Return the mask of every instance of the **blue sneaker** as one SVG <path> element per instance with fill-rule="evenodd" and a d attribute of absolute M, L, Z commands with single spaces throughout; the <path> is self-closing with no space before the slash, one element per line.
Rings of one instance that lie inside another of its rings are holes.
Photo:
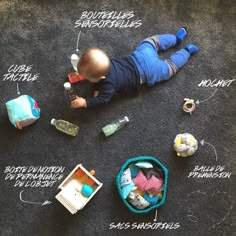
<path fill-rule="evenodd" d="M 187 35 L 187 28 L 185 27 L 181 27 L 183 28 L 180 28 L 176 34 L 177 44 L 181 43 L 183 40 Z"/>
<path fill-rule="evenodd" d="M 189 52 L 190 55 L 192 55 L 198 52 L 199 50 L 200 49 L 196 46 L 192 44 L 187 44 L 184 48 L 185 50 Z"/>

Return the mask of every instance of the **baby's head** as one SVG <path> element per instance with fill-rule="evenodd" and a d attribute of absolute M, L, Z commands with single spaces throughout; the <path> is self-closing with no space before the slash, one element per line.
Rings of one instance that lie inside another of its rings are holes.
<path fill-rule="evenodd" d="M 97 48 L 90 48 L 85 51 L 81 57 L 78 64 L 78 72 L 87 80 L 88 80 L 93 83 L 96 83 L 103 79 L 105 79 L 105 77 L 108 73 L 110 69 L 110 61 L 106 53 L 101 50 Z"/>

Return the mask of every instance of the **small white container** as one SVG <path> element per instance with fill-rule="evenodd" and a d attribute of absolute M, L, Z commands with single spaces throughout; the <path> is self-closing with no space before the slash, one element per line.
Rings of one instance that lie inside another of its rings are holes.
<path fill-rule="evenodd" d="M 90 201 L 102 186 L 103 184 L 100 182 L 85 169 L 82 165 L 83 164 L 78 164 L 60 185 L 58 188 L 61 190 L 55 197 L 63 206 L 69 210 L 71 214 L 75 214 L 79 210 L 83 209 L 86 204 Z M 85 197 L 81 192 L 82 186 L 83 185 L 79 180 L 77 174 L 76 176 L 76 171 L 81 168 L 83 172 L 90 178 L 95 182 L 93 186 L 93 192 L 89 197 Z"/>
<path fill-rule="evenodd" d="M 70 59 L 71 61 L 71 63 L 73 67 L 76 72 L 78 71 L 77 68 L 78 63 L 80 58 L 79 57 L 77 54 L 72 54 Z"/>

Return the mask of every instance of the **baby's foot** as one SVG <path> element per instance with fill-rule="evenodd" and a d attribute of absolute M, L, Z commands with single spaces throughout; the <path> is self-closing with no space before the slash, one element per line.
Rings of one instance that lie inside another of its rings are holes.
<path fill-rule="evenodd" d="M 181 27 L 183 28 L 180 28 L 176 34 L 177 44 L 181 43 L 183 40 L 187 35 L 187 28 L 185 27 Z"/>
<path fill-rule="evenodd" d="M 200 49 L 196 46 L 192 44 L 187 44 L 184 48 L 185 50 L 189 52 L 190 55 L 192 55 L 198 52 L 199 50 Z"/>

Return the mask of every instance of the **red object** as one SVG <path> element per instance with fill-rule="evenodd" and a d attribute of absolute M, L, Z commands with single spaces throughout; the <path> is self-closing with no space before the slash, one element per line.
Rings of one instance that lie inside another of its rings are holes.
<path fill-rule="evenodd" d="M 86 184 L 90 185 L 92 187 L 94 185 L 95 181 L 93 179 L 89 178 L 88 179 L 86 182 Z M 95 174 L 95 170 L 90 170 L 90 173 L 93 177 Z"/>
<path fill-rule="evenodd" d="M 16 122 L 17 127 L 18 129 L 22 129 L 22 126 L 20 122 Z"/>
<path fill-rule="evenodd" d="M 87 184 L 92 187 L 95 183 L 96 182 L 92 179 L 90 178 L 86 181 L 86 185 Z"/>
<path fill-rule="evenodd" d="M 76 72 L 72 72 L 68 74 L 68 77 L 71 84 L 76 83 L 80 81 L 84 80 L 84 78 Z"/>
<path fill-rule="evenodd" d="M 82 177 L 84 174 L 85 176 L 85 174 L 83 170 L 79 168 L 76 172 L 76 174 L 78 177 Z"/>

